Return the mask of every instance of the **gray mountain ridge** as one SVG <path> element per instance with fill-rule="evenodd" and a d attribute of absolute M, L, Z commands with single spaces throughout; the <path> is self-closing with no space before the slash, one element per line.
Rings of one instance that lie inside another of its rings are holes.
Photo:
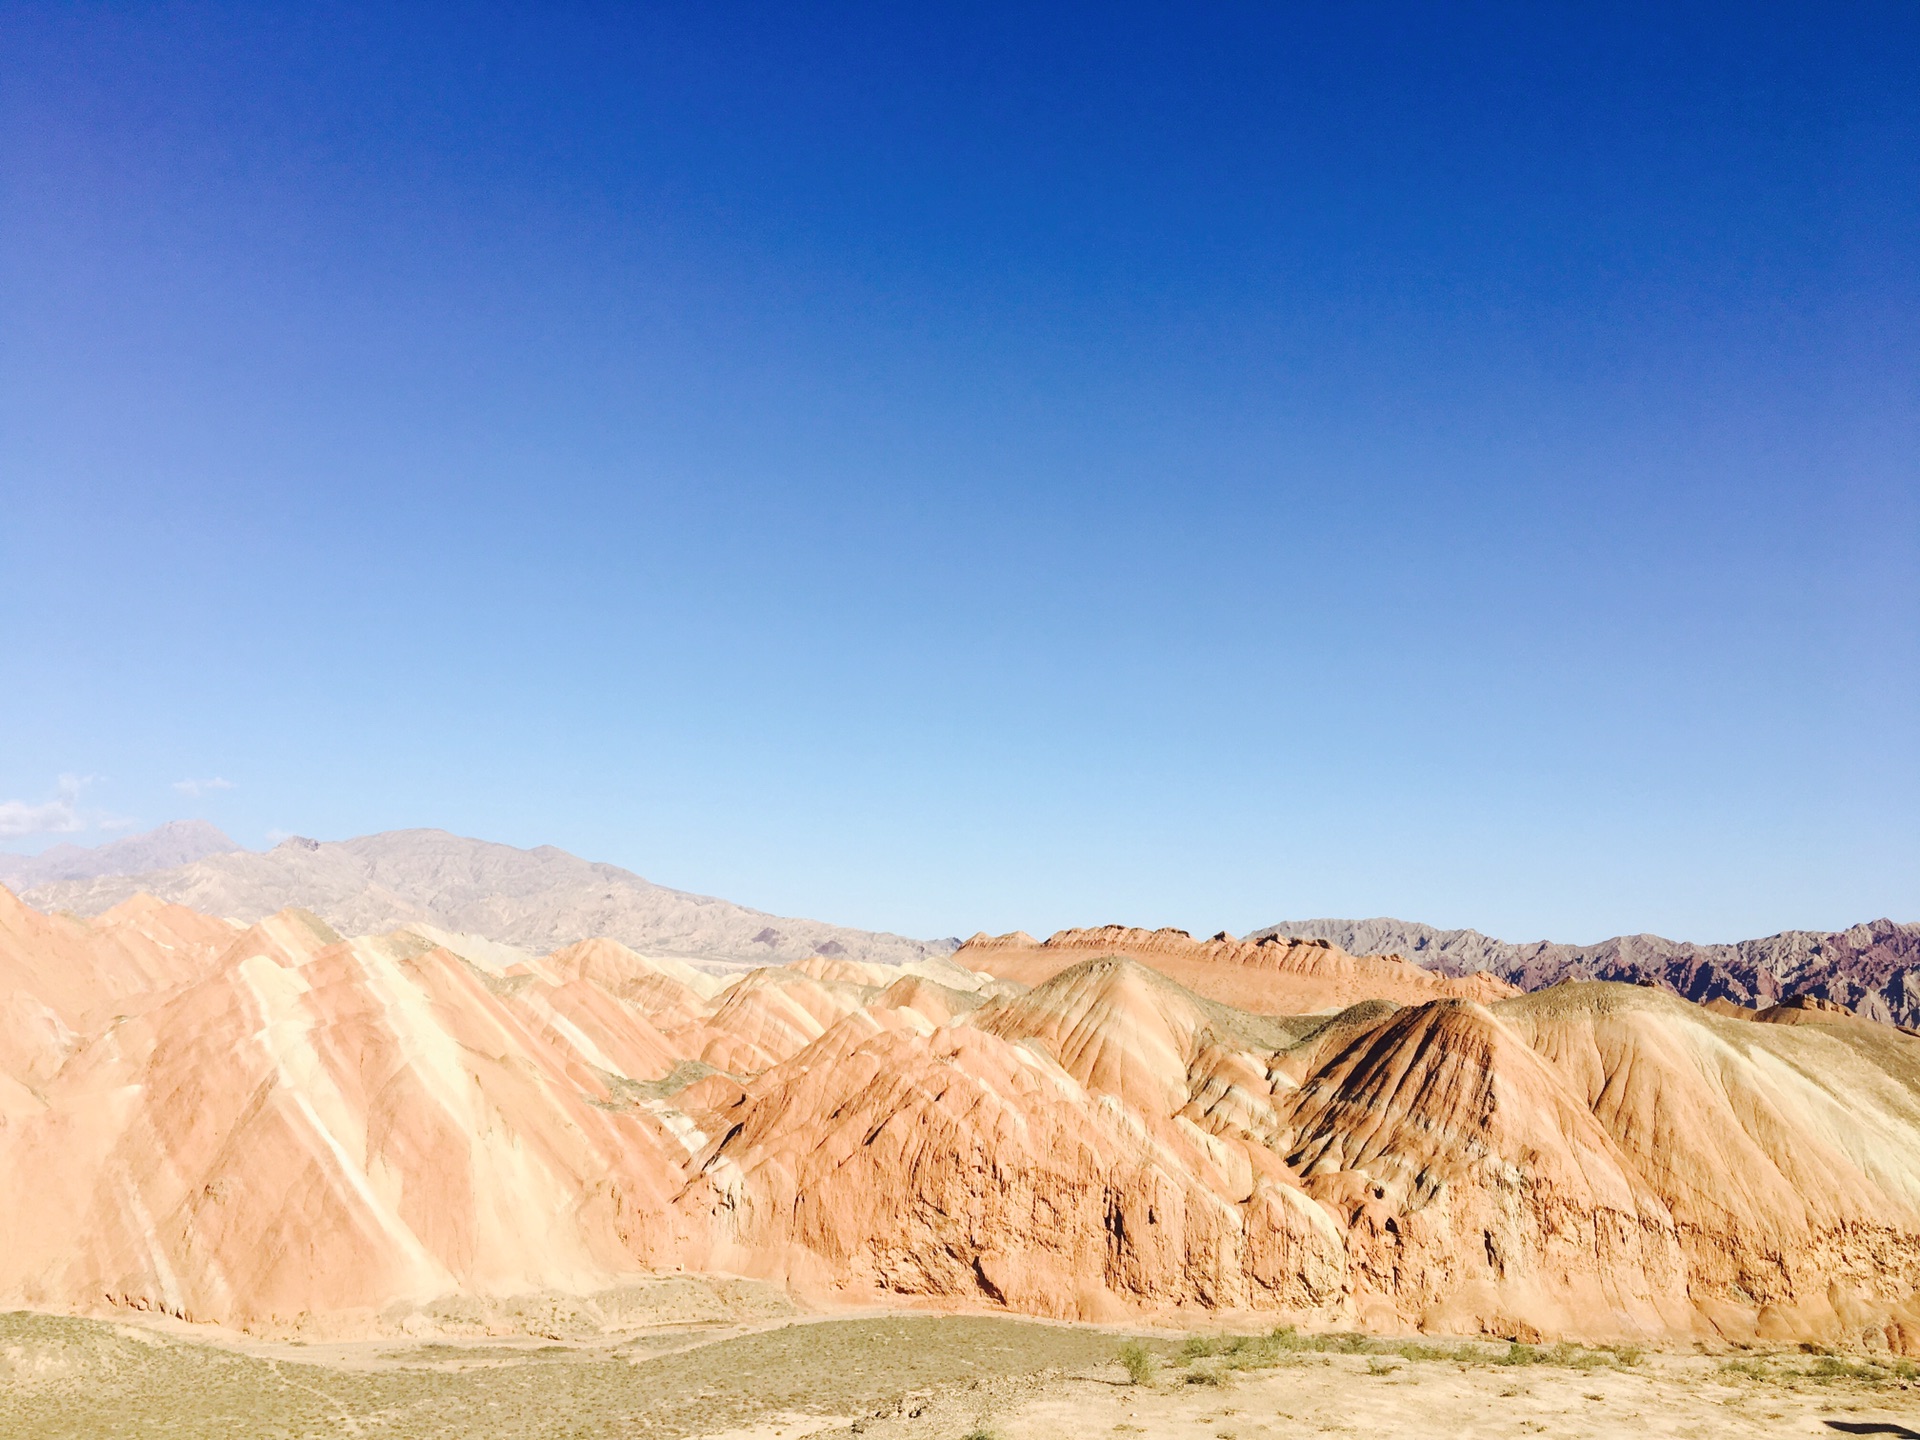
<path fill-rule="evenodd" d="M 1512 945 L 1470 929 L 1443 930 L 1417 923 L 1382 917 L 1370 919 L 1323 919 L 1285 922 L 1254 932 L 1251 937 L 1323 938 L 1353 953 L 1398 954 L 1425 968 L 1454 975 L 1488 971 L 1528 991 L 1568 980 L 1599 979 L 1660 986 L 1703 1004 L 1718 999 L 1749 1008 L 1763 1008 L 1800 995 L 1837 1002 L 1867 1017 L 1909 1027 L 1920 1025 L 1920 926 L 1879 919 L 1834 932 L 1794 931 L 1728 944 L 1695 944 L 1647 934 L 1620 936 L 1585 946 L 1544 941 Z"/>
<path fill-rule="evenodd" d="M 383 933 L 418 923 L 475 935 L 542 953 L 582 939 L 608 936 L 640 952 L 721 967 L 783 963 L 816 954 L 894 965 L 951 953 L 958 941 L 928 941 L 770 914 L 721 899 L 669 889 L 615 866 L 588 862 L 549 845 L 528 850 L 422 829 L 385 832 L 332 843 L 292 838 L 264 853 L 233 849 L 137 874 L 99 874 L 32 885 L 17 892 L 30 906 L 92 916 L 140 892 L 249 924 L 288 907 L 306 908 L 343 934 Z"/>

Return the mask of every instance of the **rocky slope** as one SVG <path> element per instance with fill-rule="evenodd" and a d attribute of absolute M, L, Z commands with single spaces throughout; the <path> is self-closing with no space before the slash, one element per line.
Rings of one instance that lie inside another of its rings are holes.
<path fill-rule="evenodd" d="M 550 846 L 524 850 L 429 830 L 406 829 L 332 843 L 293 838 L 265 853 L 233 850 L 167 869 L 109 874 L 35 885 L 19 892 L 32 905 L 91 917 L 142 893 L 250 924 L 286 908 L 303 908 L 346 934 L 382 933 L 418 923 L 541 951 L 593 937 L 609 937 L 648 953 L 735 965 L 765 965 L 821 954 L 896 964 L 949 952 L 952 942 L 929 942 L 759 912 L 724 900 L 668 889 L 615 866 L 591 863 Z"/>
<path fill-rule="evenodd" d="M 1113 925 L 1058 932 L 1042 943 L 1021 931 L 1002 936 L 974 935 L 955 955 L 957 962 L 1032 986 L 1091 956 L 1120 955 L 1140 961 L 1205 996 L 1245 1009 L 1272 1014 L 1313 1012 L 1375 998 L 1414 1004 L 1446 996 L 1490 1002 L 1516 993 L 1515 987 L 1490 975 L 1448 976 L 1423 969 L 1397 956 L 1373 952 L 1349 953 L 1325 940 L 1237 940 L 1223 932 L 1205 941 L 1195 941 L 1187 932 L 1169 928 L 1154 931 Z"/>
<path fill-rule="evenodd" d="M 1807 995 L 1839 1003 L 1865 1016 L 1907 1027 L 1920 1027 L 1920 926 L 1880 919 L 1837 932 L 1794 931 L 1734 944 L 1697 945 L 1646 934 L 1616 937 L 1587 947 L 1556 943 L 1508 944 L 1472 930 L 1439 930 L 1420 924 L 1390 919 L 1286 921 L 1256 932 L 1254 938 L 1319 938 L 1355 952 L 1397 954 L 1437 973 L 1459 976 L 1487 973 L 1529 991 L 1571 980 L 1594 979 L 1657 985 L 1701 1003 L 1718 999 L 1751 1009 L 1763 1009 L 1793 995 Z"/>
<path fill-rule="evenodd" d="M 527 959 L 432 929 L 350 939 L 295 911 L 243 928 L 143 898 L 89 921 L 39 914 L 0 892 L 0 1132 L 0 1307 L 147 1308 L 268 1330 L 416 1325 L 446 1295 L 589 1294 L 646 1271 L 720 1271 L 775 1280 L 814 1304 L 932 1301 L 1089 1319 L 1161 1310 L 1250 1310 L 1309 1323 L 1519 1336 L 1792 1338 L 1920 1349 L 1920 1039 L 1819 1006 L 1726 1017 L 1659 990 L 1583 982 L 1528 995 L 1446 994 L 1446 979 L 1305 944 L 1199 962 L 1207 943 L 1148 932 L 1051 947 L 1050 973 L 1029 988 L 939 956 L 897 968 L 820 956 L 725 983 L 601 939 Z M 1332 992 L 1343 1009 L 1259 1014 L 1220 996 L 1291 1005 Z M 1215 974 L 1203 996 L 1153 966 Z"/>

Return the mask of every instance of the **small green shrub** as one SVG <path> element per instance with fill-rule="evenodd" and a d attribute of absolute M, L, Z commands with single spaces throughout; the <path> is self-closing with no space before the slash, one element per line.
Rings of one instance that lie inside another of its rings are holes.
<path fill-rule="evenodd" d="M 1568 1342 L 1561 1342 L 1553 1347 L 1542 1359 L 1541 1363 L 1584 1371 L 1606 1367 L 1614 1363 L 1614 1357 L 1610 1351 L 1590 1349 Z"/>
<path fill-rule="evenodd" d="M 1877 1367 L 1853 1364 L 1834 1356 L 1828 1355 L 1817 1358 L 1808 1373 L 1814 1378 L 1823 1380 L 1852 1379 L 1874 1380 L 1880 1378 Z"/>
<path fill-rule="evenodd" d="M 1564 1341 L 1547 1348 L 1513 1340 L 1503 1350 L 1471 1342 L 1444 1344 L 1370 1336 L 1354 1332 L 1314 1335 L 1301 1333 L 1292 1325 L 1281 1325 L 1264 1336 L 1189 1336 L 1175 1359 L 1183 1366 L 1202 1360 L 1216 1360 L 1218 1369 L 1235 1370 L 1270 1368 L 1299 1364 L 1298 1354 L 1307 1353 L 1390 1356 L 1409 1361 L 1442 1361 L 1469 1365 L 1552 1366 L 1584 1371 L 1614 1366 L 1629 1367 L 1642 1363 L 1645 1354 L 1639 1345 L 1624 1344 L 1595 1348 Z"/>
<path fill-rule="evenodd" d="M 1401 1342 L 1394 1345 L 1391 1352 L 1410 1361 L 1444 1361 L 1462 1364 L 1485 1364 L 1492 1356 L 1485 1348 L 1469 1343 L 1462 1343 L 1449 1346 L 1415 1342 Z"/>
<path fill-rule="evenodd" d="M 1117 1358 L 1127 1373 L 1130 1384 L 1137 1385 L 1147 1384 L 1151 1381 L 1154 1369 L 1154 1357 L 1144 1345 L 1137 1341 L 1129 1341 L 1120 1347 Z"/>

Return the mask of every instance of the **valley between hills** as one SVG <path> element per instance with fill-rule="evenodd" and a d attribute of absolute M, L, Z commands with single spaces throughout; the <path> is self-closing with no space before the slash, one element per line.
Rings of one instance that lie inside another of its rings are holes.
<path fill-rule="evenodd" d="M 984 1406 L 1007 1434 L 1048 1433 L 1050 1407 L 1073 1387 L 1121 1433 L 1155 1406 L 1154 1433 L 1263 1433 L 1213 1394 L 1335 1382 L 1420 1385 L 1465 1417 L 1520 1366 L 1550 1392 L 1623 1432 L 1659 1385 L 1726 1424 L 1800 1424 L 1820 1405 L 1754 1395 L 1909 1393 L 1920 1348 L 1920 1037 L 1815 991 L 1699 1003 L 1653 974 L 1532 985 L 1501 960 L 1425 964 L 1276 929 L 1246 940 L 1118 927 L 925 943 L 796 921 L 596 876 L 630 937 L 650 914 L 678 940 L 648 951 L 606 935 L 573 936 L 562 907 L 512 866 L 559 874 L 586 862 L 414 831 L 425 861 L 392 836 L 278 853 L 216 852 L 136 875 L 79 874 L 0 894 L 0 1308 L 13 1309 L 0 1378 L 24 1434 L 59 1434 L 80 1386 L 159 1384 L 153 1366 L 213 1366 L 234 1385 L 354 1394 L 355 1433 L 479 1433 L 382 1427 L 406 1385 L 383 1367 L 514 1375 L 516 1405 L 551 1381 L 623 1383 L 660 1354 L 909 1314 L 942 1326 L 899 1354 L 975 1356 L 816 1393 L 762 1386 L 734 1417 L 746 1435 L 881 1425 L 909 1390 L 957 1437 Z M 1880 931 L 1877 996 L 1904 995 L 1904 926 Z M 630 1399 L 626 1433 L 722 1433 Z M 303 883 L 333 914 L 397 922 L 345 932 L 310 906 L 251 913 Z M 1137 1387 L 1113 1367 L 1127 1336 L 1148 1348 Z M 1802 975 L 1834 958 L 1799 945 Z"/>

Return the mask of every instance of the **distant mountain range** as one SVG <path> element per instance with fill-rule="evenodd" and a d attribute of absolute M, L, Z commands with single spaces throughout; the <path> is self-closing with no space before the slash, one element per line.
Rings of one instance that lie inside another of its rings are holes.
<path fill-rule="evenodd" d="M 34 857 L 0 856 L 0 881 L 32 906 L 94 916 L 138 892 L 251 924 L 290 905 L 310 910 L 342 933 L 367 935 L 422 923 L 542 952 L 592 937 L 609 937 L 643 953 L 723 967 L 785 963 L 815 954 L 895 965 L 952 953 L 958 939 L 928 941 L 773 915 L 724 900 L 666 888 L 618 867 L 590 862 L 548 845 L 527 851 L 426 829 L 387 832 L 333 843 L 293 838 L 266 852 L 247 852 L 206 821 L 182 821 L 91 849 L 62 844 Z M 1395 955 L 1451 977 L 1486 972 L 1527 991 L 1574 978 L 1656 985 L 1701 1003 L 1717 1000 L 1758 1010 L 1799 994 L 1842 1004 L 1864 1016 L 1908 1027 L 1920 1027 L 1920 926 L 1879 919 L 1836 932 L 1796 931 L 1729 944 L 1693 944 L 1640 933 L 1582 946 L 1552 942 L 1508 943 L 1469 929 L 1443 930 L 1415 922 L 1380 918 L 1303 920 L 1275 924 L 1248 936 L 1327 940 L 1352 955 Z"/>
<path fill-rule="evenodd" d="M 606 936 L 644 953 L 725 966 L 779 964 L 816 954 L 895 965 L 952 953 L 960 941 L 926 941 L 770 914 L 718 899 L 669 889 L 615 866 L 588 862 L 551 846 L 525 850 L 425 829 L 388 832 L 337 842 L 292 838 L 264 853 L 243 850 L 205 822 L 182 822 L 89 851 L 66 845 L 0 869 L 0 880 L 36 908 L 95 916 L 138 892 L 250 924 L 291 906 L 306 909 L 345 934 L 376 934 L 418 923 L 544 952 L 581 940 Z"/>
<path fill-rule="evenodd" d="M 171 821 L 146 834 L 128 837 L 95 847 L 81 847 L 68 843 L 57 844 L 37 856 L 0 855 L 0 882 L 17 893 L 56 883 L 170 870 L 213 855 L 241 851 L 241 847 L 208 821 L 200 820 Z"/>
<path fill-rule="evenodd" d="M 1587 947 L 1545 941 L 1512 945 L 1470 929 L 1445 931 L 1413 922 L 1380 918 L 1364 920 L 1328 919 L 1283 922 L 1254 933 L 1253 941 L 1266 936 L 1324 939 L 1354 954 L 1397 954 L 1427 968 L 1455 976 L 1487 971 L 1529 992 L 1566 980 L 1594 979 L 1656 985 L 1701 1003 L 1720 1000 L 1757 1010 L 1790 996 L 1805 995 L 1842 1004 L 1864 1016 L 1908 1027 L 1920 1026 L 1920 926 L 1879 919 L 1836 932 L 1795 931 L 1729 944 L 1692 944 L 1644 934 L 1616 937 Z"/>

